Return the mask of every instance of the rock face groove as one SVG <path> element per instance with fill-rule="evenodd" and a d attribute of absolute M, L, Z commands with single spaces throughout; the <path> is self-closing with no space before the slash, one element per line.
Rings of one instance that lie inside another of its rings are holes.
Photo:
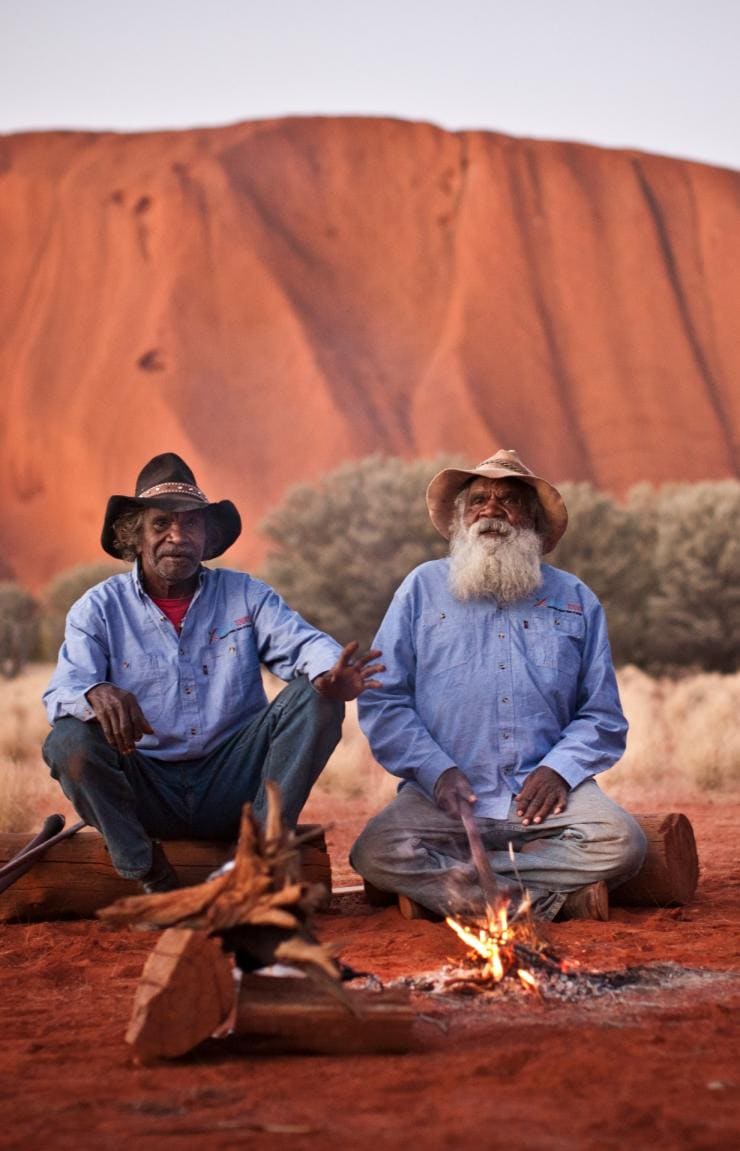
<path fill-rule="evenodd" d="M 213 129 L 140 134 L 53 132 L 0 137 L 0 374 L 3 402 L 0 462 L 0 541 L 5 571 L 33 587 L 71 563 L 100 558 L 97 541 L 107 495 L 131 491 L 141 463 L 161 449 L 182 452 L 211 498 L 232 497 L 247 523 L 231 562 L 258 563 L 263 550 L 254 525 L 290 484 L 316 477 L 348 458 L 375 452 L 413 456 L 453 450 L 476 462 L 498 446 L 513 447 L 549 478 L 590 480 L 618 494 L 638 481 L 696 480 L 738 475 L 740 408 L 737 302 L 740 295 L 740 173 L 658 156 L 475 132 L 451 133 L 423 123 L 357 118 L 288 118 Z"/>

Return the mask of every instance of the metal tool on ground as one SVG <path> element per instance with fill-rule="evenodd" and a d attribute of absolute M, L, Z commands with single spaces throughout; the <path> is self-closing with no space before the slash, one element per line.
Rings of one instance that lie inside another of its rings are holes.
<path fill-rule="evenodd" d="M 54 845 L 72 836 L 78 831 L 87 826 L 85 822 L 81 820 L 67 828 L 63 815 L 55 814 L 46 818 L 40 832 L 19 852 L 0 869 L 0 894 L 6 890 L 31 868 Z"/>

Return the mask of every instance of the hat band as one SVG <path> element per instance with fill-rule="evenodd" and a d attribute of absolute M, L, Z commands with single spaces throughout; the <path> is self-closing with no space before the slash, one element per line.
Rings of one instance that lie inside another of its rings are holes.
<path fill-rule="evenodd" d="M 495 467 L 499 469 L 515 472 L 527 476 L 533 475 L 525 466 L 516 461 L 510 461 L 492 457 L 477 465 L 476 471 L 489 467 Z"/>
<path fill-rule="evenodd" d="M 169 494 L 179 494 L 192 496 L 202 502 L 207 504 L 208 500 L 204 492 L 196 486 L 179 482 L 169 482 L 159 484 L 147 489 L 139 494 L 137 498 L 142 499 L 151 498 L 162 495 Z"/>

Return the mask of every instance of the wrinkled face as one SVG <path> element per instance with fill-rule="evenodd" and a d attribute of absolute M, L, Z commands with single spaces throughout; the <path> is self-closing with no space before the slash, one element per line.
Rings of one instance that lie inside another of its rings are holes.
<path fill-rule="evenodd" d="M 531 490 L 519 481 L 507 478 L 493 479 L 481 477 L 473 480 L 465 491 L 462 518 L 465 527 L 469 528 L 483 519 L 507 522 L 512 528 L 534 528 L 533 501 Z M 486 526 L 481 524 L 481 534 L 486 534 Z"/>
<path fill-rule="evenodd" d="M 154 508 L 146 508 L 138 542 L 138 551 L 145 583 L 158 590 L 165 586 L 186 583 L 194 577 L 202 560 L 206 544 L 206 527 L 204 513 L 199 510 L 176 512 Z"/>

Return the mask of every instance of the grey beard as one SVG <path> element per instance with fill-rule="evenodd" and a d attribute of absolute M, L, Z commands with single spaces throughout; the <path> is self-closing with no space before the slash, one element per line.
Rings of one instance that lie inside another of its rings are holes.
<path fill-rule="evenodd" d="M 532 594 L 541 583 L 541 538 L 532 528 L 515 528 L 502 521 L 484 519 L 478 521 L 468 529 L 460 522 L 455 523 L 451 540 L 449 577 L 452 594 L 461 601 L 492 598 L 503 604 L 513 603 Z M 491 530 L 482 535 L 483 528 Z"/>

